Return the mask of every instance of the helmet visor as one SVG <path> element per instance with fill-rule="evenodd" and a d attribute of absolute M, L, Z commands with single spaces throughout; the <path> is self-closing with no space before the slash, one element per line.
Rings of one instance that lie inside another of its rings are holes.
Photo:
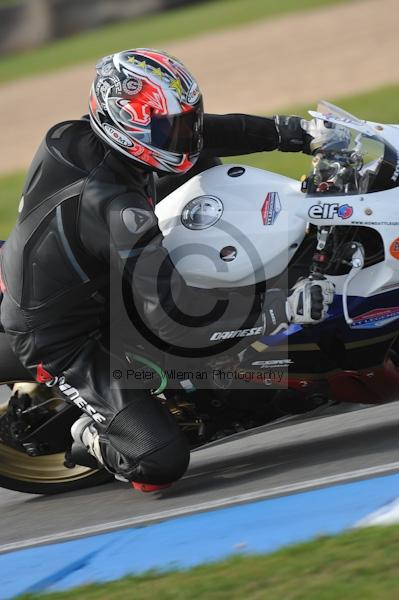
<path fill-rule="evenodd" d="M 163 116 L 152 115 L 151 124 L 151 144 L 159 149 L 181 154 L 186 153 L 190 154 L 199 152 L 202 147 L 203 113 L 202 101 L 196 107 L 189 111 L 173 115 Z"/>

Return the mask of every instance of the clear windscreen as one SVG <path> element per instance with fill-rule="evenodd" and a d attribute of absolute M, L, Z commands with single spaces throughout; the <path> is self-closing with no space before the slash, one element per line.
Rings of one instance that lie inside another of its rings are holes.
<path fill-rule="evenodd" d="M 365 123 L 365 121 L 348 112 L 341 108 L 328 102 L 323 100 L 318 102 L 317 107 L 317 112 L 321 113 L 327 117 L 336 117 L 343 120 L 361 125 Z"/>
<path fill-rule="evenodd" d="M 370 133 L 370 129 L 365 122 L 344 110 L 322 101 L 317 108 L 317 113 L 325 114 L 325 119 L 315 119 L 308 132 L 314 136 L 313 147 L 312 169 L 306 181 L 306 190 L 308 194 L 315 195 L 321 194 L 328 195 L 362 194 L 391 188 L 397 185 L 394 175 L 397 169 L 398 159 L 396 151 L 376 134 Z"/>

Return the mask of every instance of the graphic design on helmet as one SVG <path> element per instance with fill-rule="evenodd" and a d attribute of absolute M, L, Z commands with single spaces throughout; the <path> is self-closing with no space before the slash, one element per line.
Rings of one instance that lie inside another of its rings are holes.
<path fill-rule="evenodd" d="M 165 52 L 147 49 L 133 49 L 107 56 L 100 60 L 96 67 L 97 74 L 91 89 L 89 107 L 91 125 L 96 134 L 112 148 L 138 162 L 158 170 L 175 173 L 184 173 L 194 165 L 202 148 L 203 110 L 201 93 L 197 83 L 182 63 Z"/>

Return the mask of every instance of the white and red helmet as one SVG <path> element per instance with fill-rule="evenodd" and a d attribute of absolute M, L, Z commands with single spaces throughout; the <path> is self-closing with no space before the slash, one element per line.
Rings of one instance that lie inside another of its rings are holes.
<path fill-rule="evenodd" d="M 158 170 L 176 173 L 185 173 L 194 165 L 202 148 L 203 109 L 201 92 L 196 81 L 180 61 L 170 56 L 166 52 L 148 49 L 134 49 L 120 52 L 103 58 L 96 66 L 97 74 L 91 89 L 90 100 L 90 117 L 92 128 L 107 144 L 127 157 Z"/>

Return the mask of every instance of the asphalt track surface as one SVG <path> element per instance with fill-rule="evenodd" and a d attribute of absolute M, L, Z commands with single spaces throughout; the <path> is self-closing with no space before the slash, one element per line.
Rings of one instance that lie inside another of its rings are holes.
<path fill-rule="evenodd" d="M 362 407 L 348 406 L 345 413 L 341 407 L 332 407 L 326 412 L 304 419 L 298 417 L 264 427 L 245 435 L 240 434 L 234 439 L 216 443 L 193 453 L 190 467 L 185 477 L 171 488 L 156 494 L 141 494 L 130 489 L 127 485 L 116 482 L 95 488 L 51 497 L 33 496 L 0 489 L 0 551 L 85 535 L 158 520 L 162 518 L 265 497 L 276 496 L 345 481 L 369 477 L 374 475 L 399 471 L 399 402 L 377 407 Z"/>

